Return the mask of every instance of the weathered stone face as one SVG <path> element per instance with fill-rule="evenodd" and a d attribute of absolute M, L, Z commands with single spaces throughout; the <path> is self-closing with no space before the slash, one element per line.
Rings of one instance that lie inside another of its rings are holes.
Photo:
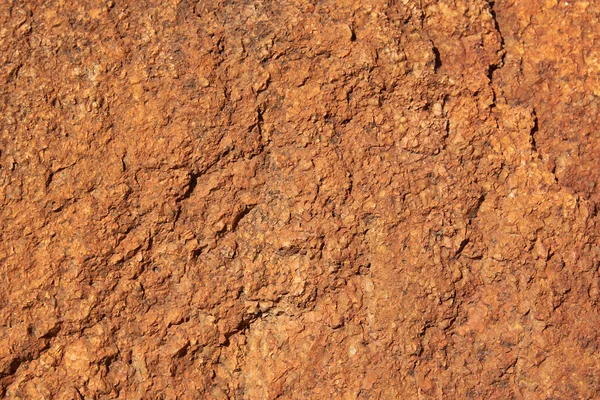
<path fill-rule="evenodd" d="M 0 391 L 7 398 L 38 399 L 233 399 L 592 398 L 600 389 L 599 318 L 598 135 L 598 8 L 593 2 L 431 1 L 172 1 L 12 2 L 0 3 Z"/>

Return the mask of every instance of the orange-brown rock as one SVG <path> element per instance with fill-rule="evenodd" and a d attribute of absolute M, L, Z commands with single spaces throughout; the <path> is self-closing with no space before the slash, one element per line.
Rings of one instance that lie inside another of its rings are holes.
<path fill-rule="evenodd" d="M 0 394 L 13 399 L 594 399 L 600 392 L 599 160 L 600 136 L 598 132 L 600 5 L 591 0 L 497 0 L 241 1 L 237 0 L 101 1 L 4 1 L 0 10 Z"/>

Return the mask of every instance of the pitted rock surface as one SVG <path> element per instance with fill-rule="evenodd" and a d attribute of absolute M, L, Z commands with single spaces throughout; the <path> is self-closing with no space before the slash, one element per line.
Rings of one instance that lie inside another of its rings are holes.
<path fill-rule="evenodd" d="M 0 392 L 5 398 L 24 399 L 594 399 L 600 391 L 600 315 L 598 310 L 600 275 L 598 134 L 600 7 L 595 1 L 429 0 L 303 1 L 5 1 L 0 6 Z"/>

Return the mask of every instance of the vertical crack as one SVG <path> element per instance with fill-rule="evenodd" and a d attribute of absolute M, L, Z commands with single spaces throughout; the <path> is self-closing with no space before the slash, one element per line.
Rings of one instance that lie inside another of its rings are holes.
<path fill-rule="evenodd" d="M 493 81 L 493 76 L 494 72 L 498 70 L 504 66 L 505 57 L 506 55 L 504 35 L 503 35 L 499 25 L 496 13 L 494 8 L 495 4 L 495 0 L 488 0 L 487 2 L 489 6 L 489 11 L 493 19 L 494 27 L 498 33 L 500 38 L 500 43 L 501 47 L 499 53 L 500 51 L 500 61 L 497 63 L 492 63 L 488 68 L 487 74 L 491 84 Z"/>
<path fill-rule="evenodd" d="M 201 175 L 201 173 L 192 172 L 191 171 L 189 175 L 190 177 L 189 182 L 187 187 L 185 191 L 182 195 L 177 198 L 177 201 L 181 201 L 190 198 L 190 197 L 194 191 L 198 183 L 198 179 Z"/>
<path fill-rule="evenodd" d="M 533 121 L 533 126 L 530 131 L 531 141 L 532 150 L 536 153 L 537 151 L 539 156 L 539 153 L 537 148 L 535 136 L 538 132 L 538 118 L 535 109 L 533 109 L 531 115 L 532 113 Z"/>

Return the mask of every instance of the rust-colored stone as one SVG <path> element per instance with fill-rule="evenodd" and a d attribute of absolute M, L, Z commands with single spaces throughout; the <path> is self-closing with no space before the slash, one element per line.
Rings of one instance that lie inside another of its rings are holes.
<path fill-rule="evenodd" d="M 303 1 L 6 1 L 0 3 L 0 394 L 9 399 L 417 399 L 596 398 L 600 390 L 598 183 L 599 7 L 592 1 L 431 0 Z"/>

